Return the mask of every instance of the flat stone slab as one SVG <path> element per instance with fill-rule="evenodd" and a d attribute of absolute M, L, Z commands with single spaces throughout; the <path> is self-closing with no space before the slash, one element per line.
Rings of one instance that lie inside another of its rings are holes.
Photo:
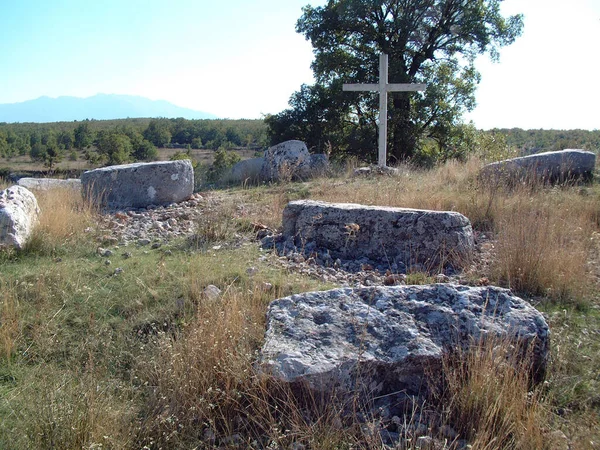
<path fill-rule="evenodd" d="M 496 162 L 487 165 L 482 168 L 481 175 L 490 178 L 503 178 L 520 181 L 531 178 L 552 181 L 562 181 L 580 178 L 588 178 L 592 176 L 595 167 L 596 157 L 595 153 L 578 149 L 564 149 L 566 150 L 540 153 Z"/>
<path fill-rule="evenodd" d="M 5 247 L 12 247 L 18 249 L 22 249 L 28 240 L 36 224 L 37 224 L 40 211 L 36 198 L 29 190 L 21 186 L 15 185 L 0 192 L 0 248 Z"/>
<path fill-rule="evenodd" d="M 43 178 L 37 178 L 25 177 L 18 180 L 18 185 L 28 189 L 41 190 L 45 191 L 58 188 L 61 189 L 68 189 L 81 190 L 82 184 L 80 179 L 65 179 Z"/>
<path fill-rule="evenodd" d="M 351 398 L 356 392 L 372 398 L 398 392 L 413 395 L 425 394 L 427 390 L 426 374 L 440 374 L 443 356 L 459 347 L 465 350 L 487 338 L 507 339 L 519 353 L 529 349 L 532 358 L 531 371 L 534 381 L 543 380 L 549 355 L 549 328 L 541 313 L 508 290 L 495 287 L 472 287 L 448 284 L 433 285 L 351 288 L 298 294 L 273 301 L 268 308 L 265 341 L 260 354 L 259 369 L 282 381 L 321 393 L 335 392 L 343 398 Z"/>
<path fill-rule="evenodd" d="M 84 195 L 91 198 L 99 204 L 112 208 L 132 207 L 137 208 L 146 207 L 150 205 L 162 205 L 181 202 L 190 198 L 193 192 L 194 184 L 194 173 L 190 160 L 179 160 L 145 163 L 138 163 L 105 167 L 85 172 L 81 176 Z"/>
<path fill-rule="evenodd" d="M 469 260 L 474 248 L 474 238 L 470 221 L 462 214 L 455 212 L 435 211 L 362 205 L 345 203 L 336 204 L 309 200 L 291 201 L 283 210 L 283 239 L 300 250 L 307 248 L 327 249 L 333 259 L 338 258 L 346 260 L 366 258 L 391 265 L 396 262 L 408 268 L 417 264 L 429 271 L 435 271 L 449 265 L 455 267 L 459 267 Z"/>

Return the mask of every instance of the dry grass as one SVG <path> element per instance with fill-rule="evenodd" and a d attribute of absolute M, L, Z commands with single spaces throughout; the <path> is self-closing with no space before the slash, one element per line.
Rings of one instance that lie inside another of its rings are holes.
<path fill-rule="evenodd" d="M 457 350 L 455 354 L 445 358 L 443 366 L 444 392 L 437 400 L 443 405 L 445 421 L 455 428 L 461 438 L 466 439 L 474 449 L 481 450 L 509 449 L 532 450 L 541 450 L 554 448 L 547 436 L 547 415 L 539 389 L 530 391 L 530 358 L 521 358 L 522 353 L 516 350 L 512 343 L 505 341 L 492 339 L 480 342 L 468 351 Z"/>
<path fill-rule="evenodd" d="M 290 200 L 310 198 L 334 201 L 459 211 L 471 219 L 477 234 L 490 235 L 494 250 L 490 268 L 474 267 L 476 274 L 529 295 L 540 296 L 542 308 L 559 301 L 561 311 L 551 317 L 557 329 L 547 391 L 531 391 L 524 361 L 510 361 L 505 344 L 485 345 L 446 361 L 442 419 L 475 449 L 552 449 L 548 433 L 558 424 L 580 448 L 590 448 L 597 415 L 598 315 L 592 305 L 583 316 L 573 302 L 596 302 L 589 264 L 600 221 L 600 194 L 595 186 L 521 186 L 511 189 L 478 181 L 479 161 L 473 159 L 464 164 L 453 162 L 427 172 L 403 166 L 401 176 L 361 179 L 342 177 L 219 192 L 197 228 L 201 252 L 174 246 L 172 257 L 133 248 L 134 257 L 119 262 L 126 270 L 116 278 L 95 253 L 94 237 L 84 231 L 93 221 L 95 212 L 74 192 L 36 193 L 42 212 L 39 227 L 27 251 L 0 258 L 0 413 L 0 436 L 0 445 L 9 448 L 162 448 L 250 448 L 293 448 L 295 442 L 312 449 L 383 448 L 376 422 L 363 424 L 342 417 L 340 405 L 322 398 L 304 397 L 255 372 L 254 364 L 263 338 L 266 305 L 274 298 L 324 287 L 316 282 L 258 261 L 259 253 L 253 246 L 225 246 L 228 250 L 212 251 L 213 242 L 236 241 L 231 235 L 249 233 L 252 221 L 278 227 L 283 209 Z M 207 284 L 217 284 L 224 294 L 217 300 L 207 300 L 202 291 Z M 416 448 L 416 436 L 409 436 L 398 448 Z M 429 282 L 428 274 L 414 274 L 410 280 Z M 254 276 L 245 271 L 251 264 L 261 268 Z M 559 421 L 553 411 L 559 407 L 565 412 Z"/>
<path fill-rule="evenodd" d="M 36 191 L 35 194 L 41 211 L 38 224 L 28 245 L 31 252 L 35 249 L 39 250 L 43 248 L 47 251 L 54 251 L 71 241 L 75 241 L 85 239 L 85 229 L 92 224 L 96 211 L 90 202 L 86 202 L 79 191 L 71 189 L 54 189 L 50 191 Z"/>

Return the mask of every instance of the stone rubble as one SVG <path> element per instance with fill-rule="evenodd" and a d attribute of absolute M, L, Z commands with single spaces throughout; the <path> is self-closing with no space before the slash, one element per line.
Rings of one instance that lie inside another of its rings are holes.
<path fill-rule="evenodd" d="M 157 248 L 156 244 L 165 243 L 177 238 L 190 236 L 194 234 L 197 221 L 203 213 L 203 208 L 214 206 L 215 200 L 205 198 L 199 194 L 193 194 L 189 200 L 164 206 L 151 205 L 145 208 L 134 208 L 109 212 L 99 216 L 98 230 L 101 235 L 101 242 L 123 245 L 136 244 L 142 246 L 153 245 Z M 123 257 L 128 258 L 130 254 L 124 252 Z"/>

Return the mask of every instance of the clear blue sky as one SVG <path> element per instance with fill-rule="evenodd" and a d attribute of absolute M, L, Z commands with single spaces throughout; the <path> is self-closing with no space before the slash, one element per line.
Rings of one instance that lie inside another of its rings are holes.
<path fill-rule="evenodd" d="M 288 98 L 301 84 L 312 82 L 310 44 L 294 30 L 304 4 L 322 5 L 326 0 L 231 0 L 224 2 L 209 0 L 106 0 L 99 1 L 67 0 L 0 0 L 0 103 L 20 102 L 44 95 L 54 97 L 65 95 L 84 97 L 100 93 L 128 94 L 166 100 L 178 105 L 232 118 L 259 118 L 261 114 L 276 113 L 287 107 Z M 599 129 L 600 75 L 600 0 L 505 0 L 503 10 L 506 14 L 525 13 L 525 32 L 514 44 L 502 50 L 500 63 L 492 64 L 486 56 L 477 61 L 483 80 L 477 94 L 478 108 L 468 116 L 479 127 L 566 128 Z"/>

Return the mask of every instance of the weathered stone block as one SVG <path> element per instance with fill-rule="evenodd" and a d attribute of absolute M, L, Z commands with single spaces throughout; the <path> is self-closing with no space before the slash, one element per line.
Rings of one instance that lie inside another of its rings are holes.
<path fill-rule="evenodd" d="M 374 261 L 390 263 L 398 260 L 408 267 L 414 264 L 422 265 L 428 270 L 437 270 L 446 265 L 459 266 L 469 260 L 474 247 L 474 239 L 470 221 L 460 213 L 421 210 L 402 208 L 368 206 L 353 204 L 333 204 L 320 201 L 301 200 L 290 202 L 283 211 L 283 238 L 301 249 L 310 243 L 318 248 L 328 250 L 333 258 L 350 259 L 359 259 L 365 257 Z"/>
<path fill-rule="evenodd" d="M 240 161 L 233 166 L 229 175 L 225 181 L 229 182 L 240 183 L 247 181 L 252 182 L 257 182 L 261 180 L 261 175 L 265 161 L 265 157 L 259 157 Z"/>
<path fill-rule="evenodd" d="M 29 238 L 36 224 L 37 224 L 40 211 L 35 196 L 30 191 L 23 187 L 15 185 L 8 188 L 0 192 L 0 247 L 13 247 L 21 250 Z"/>
<path fill-rule="evenodd" d="M 501 161 L 489 164 L 483 167 L 481 173 L 482 177 L 496 179 L 504 179 L 508 181 L 524 181 L 532 179 L 540 179 L 550 181 L 562 181 L 573 179 L 591 177 L 595 167 L 596 155 L 592 152 L 576 149 L 564 149 L 566 150 L 540 153 Z"/>
<path fill-rule="evenodd" d="M 359 393 L 372 398 L 398 392 L 414 395 L 427 393 L 427 375 L 440 374 L 443 356 L 457 348 L 468 350 L 489 337 L 512 346 L 518 361 L 525 354 L 531 355 L 531 373 L 535 382 L 543 380 L 549 355 L 549 328 L 541 313 L 508 290 L 494 287 L 474 287 L 446 284 L 435 285 L 352 288 L 298 294 L 272 301 L 268 309 L 266 335 L 259 362 L 260 369 L 283 381 L 324 393 L 334 392 L 346 398 Z"/>
<path fill-rule="evenodd" d="M 176 161 L 170 161 L 146 163 L 138 163 L 106 167 L 85 172 L 81 176 L 84 195 L 105 206 L 113 208 L 132 207 L 143 207 L 180 202 L 190 198 L 193 192 L 194 182 L 193 168 L 189 160 L 180 160 Z"/>
<path fill-rule="evenodd" d="M 66 189 L 81 190 L 81 179 L 65 179 L 43 178 L 35 178 L 25 177 L 18 180 L 18 185 L 31 189 L 43 190 L 45 191 L 58 188 L 61 189 Z"/>
<path fill-rule="evenodd" d="M 265 162 L 262 168 L 261 179 L 268 181 L 275 181 L 283 179 L 304 179 L 310 177 L 311 173 L 311 158 L 305 143 L 297 140 L 290 140 L 271 147 L 265 153 Z"/>

